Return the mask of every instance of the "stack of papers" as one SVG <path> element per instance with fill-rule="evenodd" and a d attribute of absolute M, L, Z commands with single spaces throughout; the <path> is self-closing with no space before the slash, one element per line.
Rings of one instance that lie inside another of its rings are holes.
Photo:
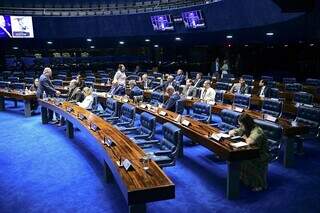
<path fill-rule="evenodd" d="M 240 148 L 248 146 L 248 144 L 244 142 L 240 142 L 236 143 L 230 143 L 231 146 L 235 148 Z"/>
<path fill-rule="evenodd" d="M 211 138 L 217 141 L 218 141 L 222 138 L 229 138 L 230 136 L 230 135 L 223 133 L 219 133 L 215 134 L 215 133 L 211 135 Z"/>

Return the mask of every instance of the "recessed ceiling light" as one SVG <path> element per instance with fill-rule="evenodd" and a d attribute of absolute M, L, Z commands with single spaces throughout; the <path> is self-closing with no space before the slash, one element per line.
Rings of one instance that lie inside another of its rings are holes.
<path fill-rule="evenodd" d="M 96 47 L 94 46 L 90 46 L 91 49 L 94 49 Z"/>
<path fill-rule="evenodd" d="M 160 46 L 156 44 L 155 43 L 154 47 L 157 48 Z"/>
<path fill-rule="evenodd" d="M 87 38 L 86 41 L 88 42 L 92 42 L 92 39 L 91 38 Z"/>
<path fill-rule="evenodd" d="M 145 39 L 145 42 L 150 42 L 150 39 Z"/>
<path fill-rule="evenodd" d="M 285 44 L 284 47 L 288 47 L 288 44 Z"/>
<path fill-rule="evenodd" d="M 54 43 L 51 41 L 47 41 L 47 45 L 48 44 L 50 45 Z"/>
<path fill-rule="evenodd" d="M 12 49 L 16 50 L 20 49 L 16 46 L 12 47 Z"/>
<path fill-rule="evenodd" d="M 180 41 L 183 40 L 179 37 L 176 37 L 175 39 L 176 41 Z"/>
<path fill-rule="evenodd" d="M 250 45 L 246 44 L 243 46 L 247 47 Z"/>
<path fill-rule="evenodd" d="M 308 45 L 311 47 L 313 47 L 315 45 L 312 43 Z"/>
<path fill-rule="evenodd" d="M 234 37 L 231 35 L 227 35 L 226 38 L 231 39 Z"/>
<path fill-rule="evenodd" d="M 269 36 L 273 36 L 275 34 L 272 32 L 267 32 L 266 35 Z"/>
<path fill-rule="evenodd" d="M 229 49 L 232 45 L 230 44 L 228 45 Z"/>
<path fill-rule="evenodd" d="M 119 41 L 119 44 L 123 45 L 125 42 L 123 41 Z"/>

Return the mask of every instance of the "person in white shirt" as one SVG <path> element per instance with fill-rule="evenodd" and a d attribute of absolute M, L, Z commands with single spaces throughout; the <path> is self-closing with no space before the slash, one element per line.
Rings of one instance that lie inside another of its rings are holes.
<path fill-rule="evenodd" d="M 83 108 L 88 109 L 92 109 L 93 103 L 94 101 L 93 92 L 90 88 L 86 87 L 83 89 L 83 93 L 85 97 L 85 99 L 81 102 L 77 102 L 77 106 L 78 105 Z"/>
<path fill-rule="evenodd" d="M 119 64 L 117 72 L 115 73 L 113 81 L 118 82 L 119 85 L 125 86 L 126 84 L 126 78 L 125 69 L 126 69 L 124 65 L 123 64 Z"/>
<path fill-rule="evenodd" d="M 225 59 L 221 68 L 221 77 L 222 79 L 224 75 L 227 74 L 228 74 L 229 70 L 229 67 L 227 59 L 226 61 Z"/>
<path fill-rule="evenodd" d="M 201 92 L 200 99 L 206 101 L 206 102 L 215 103 L 215 99 L 216 93 L 215 91 L 211 86 L 210 80 L 206 80 L 203 85 L 204 87 L 202 91 Z"/>

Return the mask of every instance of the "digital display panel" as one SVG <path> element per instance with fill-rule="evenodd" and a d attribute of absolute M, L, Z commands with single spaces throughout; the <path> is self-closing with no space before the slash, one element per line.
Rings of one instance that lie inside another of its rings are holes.
<path fill-rule="evenodd" d="M 33 24 L 31 16 L 8 16 L 0 15 L 0 38 L 34 38 Z"/>
<path fill-rule="evenodd" d="M 157 31 L 167 31 L 174 30 L 173 23 L 170 15 L 159 15 L 155 16 L 151 16 L 151 20 L 153 27 L 154 30 Z"/>
<path fill-rule="evenodd" d="M 195 10 L 197 11 L 192 11 L 184 12 L 182 13 L 182 17 L 184 24 L 187 29 L 193 29 L 204 28 L 205 26 L 205 22 L 201 11 L 199 10 Z"/>

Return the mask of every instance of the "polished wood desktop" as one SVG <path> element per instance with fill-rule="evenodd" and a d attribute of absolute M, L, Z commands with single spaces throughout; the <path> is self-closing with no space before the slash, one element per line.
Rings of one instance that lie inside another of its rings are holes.
<path fill-rule="evenodd" d="M 31 103 L 32 101 L 36 101 L 36 95 L 33 93 L 27 94 L 26 95 L 24 91 L 12 90 L 4 89 L 0 89 L 0 111 L 4 111 L 5 109 L 5 98 L 8 98 L 16 100 L 20 100 L 24 101 L 24 113 L 26 117 L 30 117 L 31 115 Z"/>
<path fill-rule="evenodd" d="M 107 155 L 105 162 L 105 168 L 107 180 L 109 180 L 112 175 L 122 192 L 128 204 L 130 212 L 144 212 L 146 209 L 145 203 L 150 202 L 175 198 L 175 186 L 172 182 L 155 162 L 151 161 L 149 165 L 149 169 L 145 172 L 141 160 L 145 154 L 141 148 L 133 142 L 125 135 L 111 124 L 107 122 L 93 113 L 69 102 L 62 102 L 60 105 L 59 102 L 39 100 L 39 104 L 41 105 L 42 121 L 45 125 L 48 121 L 47 112 L 48 109 L 58 113 L 66 119 L 67 129 L 67 134 L 71 139 L 74 135 L 74 125 L 83 132 L 88 134 L 96 139 L 103 147 Z M 121 157 L 122 160 L 126 159 L 130 160 L 133 166 L 132 170 L 127 171 L 122 167 L 117 166 Z M 109 137 L 115 144 L 110 147 L 106 146 L 103 142 L 105 137 Z M 99 130 L 93 131 L 90 126 L 91 124 L 95 124 Z M 85 119 L 81 120 L 79 116 L 85 116 Z"/>

